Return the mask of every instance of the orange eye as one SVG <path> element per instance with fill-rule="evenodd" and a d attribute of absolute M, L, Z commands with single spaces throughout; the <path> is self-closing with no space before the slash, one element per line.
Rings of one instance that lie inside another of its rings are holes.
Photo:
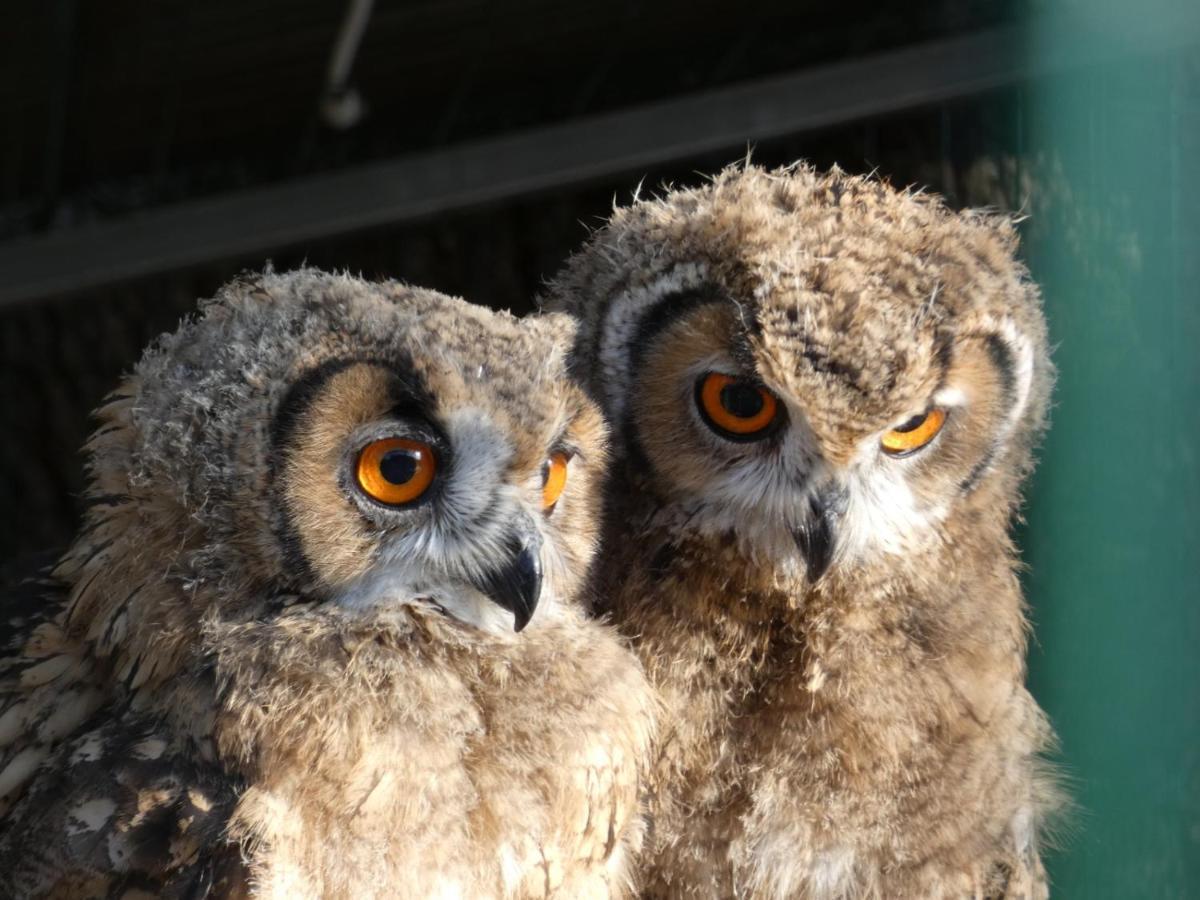
<path fill-rule="evenodd" d="M 424 443 L 398 438 L 386 438 L 369 443 L 359 454 L 356 473 L 359 486 L 369 497 L 383 504 L 397 506 L 410 503 L 421 497 L 432 483 L 436 470 L 436 462 L 432 447 Z"/>
<path fill-rule="evenodd" d="M 927 445 L 942 430 L 946 417 L 946 411 L 935 407 L 923 415 L 917 416 L 895 429 L 884 434 L 881 441 L 884 451 L 891 455 L 902 456 L 916 451 Z"/>
<path fill-rule="evenodd" d="M 697 402 L 705 420 L 718 434 L 731 440 L 754 440 L 765 436 L 776 419 L 777 402 L 773 395 L 763 387 L 752 382 L 717 373 L 709 373 L 702 378 L 697 387 Z"/>
<path fill-rule="evenodd" d="M 543 509 L 548 512 L 553 508 L 563 492 L 567 480 L 568 458 L 565 452 L 556 452 L 547 459 L 544 465 L 543 498 Z"/>

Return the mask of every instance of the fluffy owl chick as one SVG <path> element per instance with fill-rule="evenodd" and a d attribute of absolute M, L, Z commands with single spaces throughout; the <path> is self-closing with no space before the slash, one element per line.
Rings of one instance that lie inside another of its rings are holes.
<path fill-rule="evenodd" d="M 934 198 L 895 191 L 879 181 L 797 167 L 771 172 L 749 167 L 725 172 L 710 184 L 619 209 L 555 280 L 548 301 L 581 320 L 575 362 L 611 419 L 617 449 L 597 597 L 633 640 L 667 708 L 655 778 L 648 883 L 654 897 L 897 898 L 1031 897 L 1045 894 L 1035 837 L 1053 796 L 1039 756 L 1052 739 L 1048 724 L 1023 685 L 1027 627 L 1010 529 L 1053 379 L 1039 294 L 1016 259 L 1012 223 L 978 213 L 955 214 Z"/>
<path fill-rule="evenodd" d="M 90 440 L 90 509 L 79 537 L 46 580 L 4 600 L 0 694 L 0 897 L 178 896 L 350 897 L 606 897 L 626 893 L 629 854 L 640 843 L 639 774 L 650 736 L 651 696 L 636 658 L 574 601 L 598 538 L 598 480 L 607 450 L 601 413 L 563 374 L 572 325 L 566 316 L 521 321 L 427 291 L 305 271 L 233 282 L 177 332 L 160 340 L 98 414 L 102 424 Z"/>

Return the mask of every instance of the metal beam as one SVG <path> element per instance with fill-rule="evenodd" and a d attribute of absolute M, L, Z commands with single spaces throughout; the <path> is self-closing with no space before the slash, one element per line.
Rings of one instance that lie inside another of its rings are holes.
<path fill-rule="evenodd" d="M 1031 56 L 1023 32 L 1014 28 L 1002 28 L 607 114 L 286 183 L 145 212 L 119 221 L 17 240 L 0 247 L 0 305 L 56 295 L 221 258 L 243 257 L 366 228 L 408 221 L 452 210 L 621 174 L 710 151 L 745 148 L 746 143 L 807 132 L 970 95 L 1093 61 L 1070 49 L 1079 42 L 1063 42 Z"/>

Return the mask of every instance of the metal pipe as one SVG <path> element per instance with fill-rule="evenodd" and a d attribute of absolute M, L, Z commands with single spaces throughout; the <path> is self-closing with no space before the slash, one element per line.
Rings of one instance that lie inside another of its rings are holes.
<path fill-rule="evenodd" d="M 342 23 L 328 64 L 325 88 L 319 102 L 319 108 L 323 119 L 329 126 L 338 130 L 346 130 L 356 125 L 367 111 L 365 102 L 357 90 L 352 87 L 349 82 L 352 69 L 372 12 L 374 0 L 350 0 L 346 15 Z"/>
<path fill-rule="evenodd" d="M 1149 36 L 1136 34 L 1115 44 L 1070 42 L 1031 58 L 1021 29 L 1001 28 L 686 97 L 360 167 L 154 211 L 112 223 L 19 240 L 0 247 L 0 305 L 64 293 L 217 259 L 245 257 L 304 242 L 613 176 L 707 152 L 736 149 L 744 153 L 746 143 L 837 126 L 903 110 L 930 105 L 1135 53 L 1194 40 L 1186 28 Z"/>

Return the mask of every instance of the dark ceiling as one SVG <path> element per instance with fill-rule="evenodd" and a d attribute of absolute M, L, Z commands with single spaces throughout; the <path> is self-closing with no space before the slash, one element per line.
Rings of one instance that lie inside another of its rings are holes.
<path fill-rule="evenodd" d="M 977 32 L 1008 21 L 1004 0 L 956 0 L 852 6 L 800 0 L 568 3 L 545 0 L 376 2 L 350 79 L 370 108 L 357 127 L 338 132 L 317 116 L 328 60 L 350 3 L 306 0 L 195 3 L 178 0 L 9 0 L 0 49 L 0 295 L 30 243 L 81 240 L 151 215 L 195 208 L 204 199 L 247 195 L 267 184 L 296 184 L 303 199 L 313 175 L 361 171 L 366 163 L 450 151 L 469 142 L 511 134 L 538 135 L 545 126 L 635 109 L 645 104 L 860 59 L 953 35 Z M 137 359 L 141 348 L 242 268 L 309 263 L 411 281 L 493 305 L 522 310 L 591 227 L 638 183 L 692 182 L 745 154 L 745 139 L 726 147 L 659 157 L 660 161 L 543 190 L 378 225 L 368 230 L 335 229 L 250 252 L 197 255 L 185 266 L 145 268 L 154 274 L 79 282 L 75 289 L 0 306 L 0 510 L 0 560 L 62 543 L 74 530 L 83 478 L 79 449 L 90 428 L 88 413 Z M 757 142 L 754 158 L 768 165 L 803 158 L 940 189 L 954 202 L 994 202 L 968 185 L 974 165 L 1003 143 L 1015 118 L 1011 94 L 994 93 L 933 105 L 910 104 L 900 113 L 847 117 L 842 124 Z M 42 263 L 51 271 L 70 268 L 78 258 L 61 248 Z M 163 235 L 168 242 L 188 241 L 187 229 Z"/>
<path fill-rule="evenodd" d="M 359 126 L 341 134 L 320 124 L 316 113 L 327 66 L 348 3 L 305 0 L 194 3 L 181 0 L 121 0 L 92 4 L 71 0 L 17 0 L 6 5 L 7 39 L 0 57 L 0 101 L 7 114 L 0 150 L 0 237 L 75 224 L 142 208 L 569 119 L 897 47 L 998 23 L 1012 4 L 997 0 L 878 4 L 859 9 L 808 0 L 570 3 L 547 0 L 376 2 L 351 77 L 370 111 Z"/>

